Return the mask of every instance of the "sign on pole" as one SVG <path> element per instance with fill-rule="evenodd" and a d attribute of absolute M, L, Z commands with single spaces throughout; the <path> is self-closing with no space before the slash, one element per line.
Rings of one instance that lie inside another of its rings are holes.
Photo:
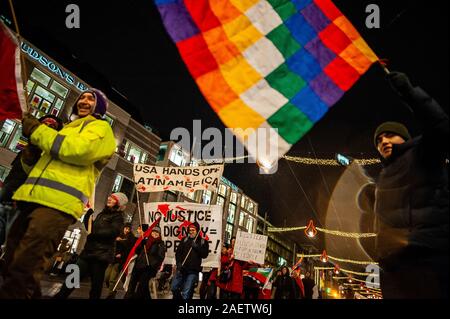
<path fill-rule="evenodd" d="M 199 235 L 209 242 L 209 253 L 208 257 L 202 260 L 202 267 L 213 267 L 218 268 L 220 264 L 221 245 L 222 233 L 222 206 L 218 205 L 209 205 L 193 203 L 184 203 L 176 202 L 172 203 L 162 202 L 144 203 L 144 219 L 146 223 L 150 224 L 159 217 L 162 216 L 160 223 L 162 234 L 162 238 L 165 243 L 166 249 L 166 256 L 164 262 L 166 264 L 176 264 L 175 255 L 176 249 L 180 243 L 188 234 L 188 226 L 195 221 L 199 223 L 201 229 Z"/>
<path fill-rule="evenodd" d="M 236 260 L 249 261 L 255 262 L 259 264 L 264 264 L 266 250 L 268 237 L 264 235 L 249 233 L 238 230 L 235 243 L 234 250 L 234 257 Z"/>
<path fill-rule="evenodd" d="M 215 191 L 220 183 L 220 179 L 222 175 L 224 166 L 222 165 L 197 166 L 193 167 L 189 166 L 185 167 L 164 167 L 140 164 L 134 164 L 134 178 L 138 191 L 143 192 L 157 192 L 169 190 L 174 191 L 180 191 L 186 193 L 192 193 L 196 190 L 206 190 Z"/>

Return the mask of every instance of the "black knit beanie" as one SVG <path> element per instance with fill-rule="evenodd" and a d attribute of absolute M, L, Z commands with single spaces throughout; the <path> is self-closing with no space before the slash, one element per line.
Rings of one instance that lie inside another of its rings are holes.
<path fill-rule="evenodd" d="M 378 127 L 375 132 L 374 137 L 374 141 L 375 149 L 378 145 L 377 140 L 378 136 L 382 134 L 383 133 L 388 132 L 396 134 L 402 137 L 406 141 L 410 139 L 411 139 L 411 137 L 408 130 L 403 124 L 396 122 L 385 122 L 378 126 Z"/>

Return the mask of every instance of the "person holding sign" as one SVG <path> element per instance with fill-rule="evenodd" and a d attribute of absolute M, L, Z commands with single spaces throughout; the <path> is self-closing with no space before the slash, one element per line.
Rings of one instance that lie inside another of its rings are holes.
<path fill-rule="evenodd" d="M 173 299 L 180 299 L 187 300 L 192 299 L 195 285 L 198 281 L 199 273 L 202 269 L 201 265 L 202 259 L 208 258 L 209 250 L 209 242 L 199 236 L 200 230 L 200 226 L 197 221 L 188 226 L 188 235 L 180 243 L 175 253 L 176 265 L 176 273 L 173 280 L 171 289 L 173 294 Z"/>

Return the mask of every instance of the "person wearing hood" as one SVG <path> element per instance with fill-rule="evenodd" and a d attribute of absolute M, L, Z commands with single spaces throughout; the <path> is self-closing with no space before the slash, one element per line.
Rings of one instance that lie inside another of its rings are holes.
<path fill-rule="evenodd" d="M 100 299 L 107 265 L 114 261 L 114 248 L 116 239 L 120 234 L 123 227 L 123 213 L 128 202 L 127 196 L 122 193 L 113 193 L 108 197 L 106 206 L 96 217 L 92 223 L 92 229 L 88 236 L 83 250 L 77 262 L 80 272 L 80 281 L 89 276 L 91 277 L 91 287 L 89 297 L 91 299 Z M 63 285 L 60 291 L 53 297 L 56 299 L 67 299 L 74 289 Z"/>
<path fill-rule="evenodd" d="M 381 287 L 384 298 L 448 298 L 449 280 L 448 276 L 449 260 L 448 250 L 449 210 L 448 174 L 446 160 L 448 155 L 449 123 L 448 117 L 439 104 L 420 88 L 412 85 L 405 73 L 391 72 L 388 76 L 388 80 L 393 88 L 412 110 L 417 120 L 421 121 L 423 130 L 422 135 L 412 138 L 408 130 L 403 124 L 395 122 L 385 122 L 376 129 L 374 136 L 374 144 L 382 158 L 383 168 L 376 182 L 373 209 L 375 215 L 378 235 L 375 250 L 381 269 Z"/>
<path fill-rule="evenodd" d="M 286 265 L 281 268 L 281 275 L 276 278 L 273 285 L 275 288 L 274 295 L 274 299 L 296 299 L 296 284 L 293 278 L 291 277 L 289 269 Z"/>
<path fill-rule="evenodd" d="M 173 299 L 191 300 L 193 296 L 195 286 L 198 282 L 199 274 L 202 269 L 201 265 L 202 259 L 207 258 L 209 251 L 209 245 L 208 241 L 201 237 L 199 233 L 200 231 L 200 226 L 198 222 L 194 222 L 188 226 L 188 235 L 180 243 L 177 248 L 175 253 L 176 265 L 176 272 L 173 280 L 171 289 L 173 294 Z"/>
<path fill-rule="evenodd" d="M 151 278 L 155 277 L 163 262 L 165 257 L 165 246 L 161 236 L 161 229 L 159 226 L 155 226 L 151 232 L 150 237 L 144 238 L 136 250 L 137 258 L 134 266 L 132 272 L 130 283 L 124 299 L 151 299 L 151 296 L 149 288 L 149 282 Z"/>
<path fill-rule="evenodd" d="M 94 190 L 95 182 L 101 170 L 107 163 L 114 153 L 117 145 L 111 128 L 107 121 L 101 119 L 107 110 L 108 100 L 100 90 L 91 89 L 82 93 L 73 107 L 73 121 L 67 124 L 59 131 L 43 124 L 30 114 L 25 114 L 22 120 L 22 134 L 29 139 L 30 143 L 42 149 L 42 155 L 32 169 L 24 183 L 15 192 L 13 200 L 26 203 L 27 209 L 18 216 L 11 228 L 6 249 L 13 252 L 4 273 L 5 280 L 0 288 L 0 298 L 23 299 L 40 297 L 40 281 L 67 228 L 82 216 L 85 207 Z"/>

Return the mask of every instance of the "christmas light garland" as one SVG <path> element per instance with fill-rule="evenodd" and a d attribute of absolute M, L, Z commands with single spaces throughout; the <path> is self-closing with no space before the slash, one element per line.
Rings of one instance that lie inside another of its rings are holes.
<path fill-rule="evenodd" d="M 376 237 L 377 235 L 378 234 L 372 233 L 362 233 L 346 232 L 334 230 L 330 230 L 317 227 L 315 227 L 316 230 L 327 234 L 337 236 L 357 239 L 364 238 Z M 310 228 L 311 222 L 310 220 L 310 225 L 306 226 L 294 227 L 279 228 L 275 227 L 268 227 L 267 231 L 270 232 L 286 232 L 302 230 L 307 230 L 309 226 Z M 308 234 L 308 231 L 304 232 Z M 310 236 L 308 237 L 312 237 L 314 236 Z"/>
<path fill-rule="evenodd" d="M 336 159 L 319 159 L 315 158 L 299 157 L 287 156 L 283 156 L 283 158 L 289 161 L 294 162 L 301 164 L 308 165 L 334 166 L 343 166 L 337 162 Z M 379 164 L 381 163 L 380 159 L 372 158 L 370 159 L 354 159 L 353 161 L 357 163 L 359 165 L 366 166 Z"/>

